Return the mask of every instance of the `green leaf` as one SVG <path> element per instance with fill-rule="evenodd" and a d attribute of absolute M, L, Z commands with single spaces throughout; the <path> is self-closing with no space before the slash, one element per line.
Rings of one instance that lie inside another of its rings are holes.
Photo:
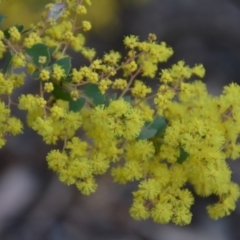
<path fill-rule="evenodd" d="M 35 80 L 39 79 L 40 71 L 39 70 L 35 70 L 31 75 L 32 79 L 36 79 Z"/>
<path fill-rule="evenodd" d="M 72 80 L 72 77 L 69 75 L 68 77 L 64 78 L 64 82 L 70 82 L 71 84 Z"/>
<path fill-rule="evenodd" d="M 26 48 L 25 50 L 28 55 L 32 58 L 34 64 L 38 67 L 42 66 L 45 67 L 47 66 L 50 60 L 50 57 L 47 45 L 40 43 L 34 45 L 30 48 Z M 45 56 L 46 58 L 46 62 L 44 64 L 40 64 L 39 61 L 39 57 L 41 56 Z"/>
<path fill-rule="evenodd" d="M 33 30 L 33 28 L 29 28 L 31 29 L 27 29 L 21 32 L 21 34 L 24 34 L 29 32 Z"/>
<path fill-rule="evenodd" d="M 77 112 L 81 110 L 84 105 L 86 101 L 86 99 L 84 98 L 80 98 L 75 101 L 72 99 L 69 100 L 69 110 L 75 112 Z"/>
<path fill-rule="evenodd" d="M 109 105 L 112 100 L 116 100 L 117 96 L 117 93 L 114 93 L 110 95 L 105 99 L 105 101 L 104 105 L 107 106 Z"/>
<path fill-rule="evenodd" d="M 9 50 L 6 55 L 6 59 L 4 63 L 3 69 L 3 73 L 6 73 L 8 70 L 11 64 L 11 61 L 13 56 Z"/>
<path fill-rule="evenodd" d="M 180 155 L 177 160 L 177 162 L 181 164 L 186 160 L 189 155 L 184 149 L 183 147 L 180 147 Z"/>
<path fill-rule="evenodd" d="M 69 57 L 65 57 L 63 58 L 59 59 L 53 63 L 56 64 L 60 66 L 64 69 L 66 77 L 67 77 L 70 71 L 71 67 L 71 58 Z"/>
<path fill-rule="evenodd" d="M 49 51 L 51 57 L 57 48 L 56 46 L 52 46 L 54 47 L 50 47 L 49 50 Z"/>
<path fill-rule="evenodd" d="M 24 26 L 22 25 L 18 25 L 18 24 L 14 26 L 17 28 L 20 33 L 22 33 L 24 28 Z"/>
<path fill-rule="evenodd" d="M 14 25 L 18 30 L 21 34 L 22 32 L 24 28 L 24 27 L 25 26 L 21 25 L 15 24 L 17 25 Z M 9 32 L 8 32 L 10 28 L 11 27 L 7 28 L 7 29 L 2 32 L 4 32 L 4 36 L 8 39 L 10 36 Z"/>
<path fill-rule="evenodd" d="M 132 104 L 132 101 L 131 96 L 127 95 L 129 96 L 123 96 L 123 99 L 128 102 Z"/>
<path fill-rule="evenodd" d="M 0 23 L 8 16 L 5 15 L 0 15 Z"/>
<path fill-rule="evenodd" d="M 157 116 L 154 120 L 149 126 L 148 128 L 151 129 L 156 129 L 157 131 L 156 136 L 162 136 L 164 132 L 167 127 L 167 124 L 165 118 L 161 116 Z"/>
<path fill-rule="evenodd" d="M 153 137 L 159 138 L 157 137 L 162 137 L 167 126 L 167 124 L 164 117 L 157 116 L 152 123 L 150 122 L 146 122 L 140 134 L 137 139 L 149 139 Z"/>
<path fill-rule="evenodd" d="M 154 137 L 149 140 L 151 140 L 153 144 L 155 149 L 155 153 L 158 154 L 160 150 L 160 148 L 163 142 L 161 142 L 163 141 L 159 138 Z"/>
<path fill-rule="evenodd" d="M 108 100 L 116 100 L 117 96 L 117 93 L 116 92 L 108 96 Z"/>
<path fill-rule="evenodd" d="M 71 99 L 71 97 L 69 93 L 65 91 L 64 90 L 62 87 L 56 84 L 52 84 L 54 85 L 54 89 L 52 93 L 55 98 L 57 99 L 61 99 L 66 101 L 70 101 Z"/>
<path fill-rule="evenodd" d="M 87 85 L 83 88 L 83 92 L 92 100 L 93 104 L 97 106 L 98 105 L 104 104 L 105 100 L 105 97 L 104 96 L 100 91 L 97 85 L 95 84 L 89 84 Z"/>
<path fill-rule="evenodd" d="M 144 128 L 141 132 L 139 136 L 137 138 L 138 140 L 143 139 L 148 139 L 154 136 L 156 136 L 154 135 L 158 132 L 157 131 L 156 129 L 152 129 Z"/>

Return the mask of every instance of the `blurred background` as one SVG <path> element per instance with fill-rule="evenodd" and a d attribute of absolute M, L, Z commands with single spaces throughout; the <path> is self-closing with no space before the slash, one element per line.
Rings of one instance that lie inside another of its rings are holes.
<path fill-rule="evenodd" d="M 215 221 L 208 218 L 205 208 L 214 199 L 205 199 L 197 198 L 193 209 L 193 219 L 191 225 L 184 227 L 180 227 L 173 225 L 162 225 L 156 224 L 151 221 L 134 221 L 129 215 L 129 209 L 132 199 L 131 192 L 136 188 L 135 184 L 124 186 L 113 184 L 110 176 L 98 177 L 99 186 L 97 192 L 89 197 L 82 196 L 74 187 L 68 187 L 60 183 L 56 175 L 47 168 L 45 157 L 49 149 L 34 132 L 25 126 L 25 133 L 17 137 L 9 137 L 7 145 L 0 150 L 0 240 L 131 240 L 206 240 L 210 239 L 227 240 L 240 240 L 240 204 L 231 216 Z M 90 19 L 94 28 L 87 36 L 88 47 L 96 47 L 99 56 L 112 49 L 120 51 L 124 50 L 122 42 L 124 36 L 131 34 L 139 35 L 142 40 L 147 39 L 148 33 L 155 33 L 160 41 L 164 41 L 174 49 L 175 53 L 168 63 L 169 66 L 179 60 L 183 60 L 192 67 L 195 63 L 202 63 L 206 69 L 205 79 L 210 93 L 217 95 L 221 93 L 222 87 L 230 82 L 240 82 L 240 0 L 116 0 L 92 0 L 92 7 L 86 19 Z M 41 11 L 48 0 L 26 0 L 22 1 L 12 0 L 2 0 L 0 7 L 0 14 L 5 13 L 8 17 L 0 27 L 2 30 L 17 23 L 24 25 L 26 29 L 33 23 L 39 19 Z M 229 163 L 233 171 L 232 179 L 240 184 L 240 165 L 238 161 Z M 20 91 L 26 93 L 33 90 L 35 86 L 29 79 L 26 84 Z M 13 108 L 14 113 L 22 118 L 26 115 Z M 72 65 L 80 66 L 76 55 Z"/>

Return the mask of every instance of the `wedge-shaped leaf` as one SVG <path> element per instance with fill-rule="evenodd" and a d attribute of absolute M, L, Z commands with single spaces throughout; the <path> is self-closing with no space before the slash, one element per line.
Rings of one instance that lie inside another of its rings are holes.
<path fill-rule="evenodd" d="M 72 99 L 69 100 L 69 110 L 75 112 L 77 112 L 81 110 L 84 105 L 86 101 L 86 99 L 84 98 L 80 98 L 75 101 Z"/>
<path fill-rule="evenodd" d="M 123 99 L 128 102 L 132 104 L 132 101 L 131 96 L 127 95 L 128 96 L 124 96 Z"/>
<path fill-rule="evenodd" d="M 5 15 L 0 15 L 0 23 L 8 16 Z"/>
<path fill-rule="evenodd" d="M 158 116 L 153 120 L 152 124 L 151 122 L 146 122 L 140 134 L 137 139 L 149 139 L 153 137 L 161 137 L 164 133 L 165 130 L 167 126 L 167 124 L 164 118 L 159 116 Z"/>
<path fill-rule="evenodd" d="M 20 33 L 24 34 L 29 32 L 33 30 L 33 28 L 29 28 L 29 29 L 24 30 Z"/>
<path fill-rule="evenodd" d="M 45 67 L 47 66 L 50 60 L 50 56 L 48 48 L 45 44 L 41 43 L 39 43 L 34 45 L 30 48 L 26 48 L 25 50 L 27 54 L 31 57 L 34 64 L 38 67 L 42 66 Z M 39 63 L 39 57 L 40 57 L 42 56 L 46 57 L 46 62 L 43 64 Z"/>
<path fill-rule="evenodd" d="M 6 55 L 6 57 L 3 68 L 3 73 L 6 73 L 8 70 L 11 64 L 11 61 L 13 56 L 9 50 Z"/>
<path fill-rule="evenodd" d="M 66 101 L 70 101 L 71 99 L 71 97 L 69 93 L 65 91 L 62 87 L 56 84 L 54 84 L 54 89 L 52 93 L 55 98 L 57 99 L 61 99 Z"/>
<path fill-rule="evenodd" d="M 24 26 L 22 25 L 17 25 L 19 24 L 15 25 L 15 26 L 18 30 L 21 34 L 22 33 L 24 29 Z"/>
<path fill-rule="evenodd" d="M 60 66 L 64 69 L 66 77 L 68 76 L 71 68 L 71 58 L 69 57 L 65 57 L 63 58 L 59 59 L 53 63 L 56 64 Z"/>
<path fill-rule="evenodd" d="M 107 97 L 106 97 L 104 105 L 107 106 L 109 105 L 112 100 L 116 100 L 117 96 L 117 93 L 112 93 L 114 94 L 111 94 Z"/>
<path fill-rule="evenodd" d="M 183 147 L 180 147 L 180 155 L 177 160 L 177 162 L 181 164 L 186 160 L 189 155 L 184 149 Z"/>
<path fill-rule="evenodd" d="M 54 47 L 50 47 L 49 50 L 49 51 L 51 57 L 57 48 L 56 46 L 52 46 Z"/>
<path fill-rule="evenodd" d="M 142 130 L 140 134 L 137 138 L 138 140 L 143 139 L 150 139 L 150 138 L 154 137 L 157 132 L 157 130 L 155 129 L 150 129 L 146 128 Z"/>
<path fill-rule="evenodd" d="M 154 120 L 149 126 L 148 128 L 151 129 L 156 129 L 157 131 L 156 136 L 162 136 L 167 126 L 167 124 L 165 118 L 161 116 L 157 116 Z"/>
<path fill-rule="evenodd" d="M 65 78 L 64 77 L 64 82 L 67 82 L 72 83 L 72 77 L 70 75 L 68 76 Z"/>
<path fill-rule="evenodd" d="M 86 85 L 83 89 L 83 92 L 90 98 L 95 106 L 99 105 L 104 104 L 105 100 L 105 97 L 104 96 L 100 91 L 97 85 L 95 84 L 90 84 Z"/>
<path fill-rule="evenodd" d="M 35 70 L 31 75 L 31 78 L 36 80 L 39 79 L 40 70 L 39 72 L 39 70 Z"/>
<path fill-rule="evenodd" d="M 160 152 L 160 148 L 162 144 L 162 142 L 160 138 L 153 137 L 152 139 L 151 137 L 151 140 L 153 144 L 155 149 L 155 153 L 158 154 Z"/>

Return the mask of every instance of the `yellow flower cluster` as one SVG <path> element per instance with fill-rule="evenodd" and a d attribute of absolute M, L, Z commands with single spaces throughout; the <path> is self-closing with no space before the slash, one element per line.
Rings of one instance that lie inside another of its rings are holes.
<path fill-rule="evenodd" d="M 21 39 L 21 35 L 18 29 L 14 26 L 12 27 L 8 30 L 8 32 L 12 41 L 19 41 Z"/>
<path fill-rule="evenodd" d="M 142 81 L 136 80 L 135 79 L 134 86 L 131 91 L 131 92 L 134 97 L 144 98 L 147 96 L 145 95 L 152 92 L 152 89 L 151 88 L 146 86 Z"/>
<path fill-rule="evenodd" d="M 87 124 L 83 126 L 86 132 L 87 136 L 89 136 L 94 140 L 95 144 L 105 145 L 107 152 L 108 141 L 114 141 L 115 138 L 124 138 L 128 140 L 134 140 L 139 134 L 145 122 L 143 121 L 139 111 L 131 106 L 129 102 L 124 101 L 123 99 L 119 99 L 111 102 L 107 108 L 102 105 L 98 106 L 91 113 Z"/>
<path fill-rule="evenodd" d="M 20 53 L 16 53 L 13 57 L 12 60 L 12 64 L 14 68 L 16 68 L 25 67 L 26 65 L 26 61 L 25 57 L 23 53 L 19 52 Z"/>
<path fill-rule="evenodd" d="M 0 147 L 3 147 L 5 144 L 7 135 L 11 134 L 14 135 L 20 134 L 22 131 L 22 124 L 20 120 L 14 117 L 11 117 L 10 114 L 10 109 L 6 106 L 4 102 L 0 101 Z"/>
<path fill-rule="evenodd" d="M 60 81 L 60 79 L 64 77 L 65 75 L 64 69 L 60 66 L 56 64 L 55 65 L 54 63 L 53 68 L 52 76 L 55 80 Z"/>
<path fill-rule="evenodd" d="M 39 75 L 40 80 L 45 81 L 50 79 L 50 72 L 48 70 L 42 69 Z M 56 73 L 55 74 L 56 76 Z M 54 75 L 53 76 L 54 78 Z"/>
<path fill-rule="evenodd" d="M 0 94 L 3 95 L 8 95 L 8 96 L 12 94 L 14 89 L 21 86 L 23 83 L 25 78 L 25 74 L 24 73 L 18 74 L 4 74 L 0 72 Z"/>
<path fill-rule="evenodd" d="M 201 64 L 190 67 L 181 60 L 168 69 L 159 69 L 160 63 L 165 62 L 172 56 L 173 50 L 163 42 L 158 42 L 156 34 L 149 34 L 147 41 L 142 41 L 135 35 L 126 36 L 123 41 L 126 49 L 126 56 L 113 50 L 96 59 L 96 50 L 86 47 L 84 32 L 91 29 L 91 23 L 82 18 L 80 26 L 75 22 L 76 17 L 83 17 L 87 12 L 87 7 L 92 4 L 90 0 L 79 1 L 73 0 L 56 0 L 47 5 L 40 21 L 34 25 L 30 31 L 23 31 L 19 25 L 11 27 L 6 31 L 0 31 L 0 59 L 6 51 L 10 57 L 5 69 L 0 72 L 0 148 L 4 145 L 8 134 L 16 135 L 22 132 L 22 123 L 10 114 L 12 105 L 17 105 L 19 109 L 27 111 L 27 124 L 40 135 L 46 144 L 56 144 L 62 141 L 62 149 L 52 149 L 47 156 L 48 166 L 58 174 L 60 180 L 68 185 L 75 185 L 83 194 L 88 195 L 96 191 L 97 187 L 95 176 L 110 171 L 114 181 L 123 184 L 134 181 L 138 181 L 138 188 L 133 193 L 133 203 L 130 209 L 131 216 L 136 220 L 152 218 L 154 222 L 165 224 L 171 222 L 180 225 L 190 224 L 192 218 L 191 207 L 194 202 L 193 192 L 201 197 L 218 196 L 218 201 L 206 208 L 211 218 L 217 219 L 230 214 L 235 209 L 236 203 L 240 196 L 239 186 L 231 180 L 232 172 L 225 159 L 238 159 L 240 155 L 239 137 L 240 133 L 240 86 L 234 83 L 224 88 L 222 95 L 215 97 L 208 94 L 205 84 L 195 78 L 204 78 L 205 70 Z M 31 78 L 39 81 L 39 94 L 21 94 L 16 104 L 11 97 L 15 89 L 25 83 L 24 69 L 17 75 L 13 70 L 25 66 Z M 90 64 L 71 69 L 71 59 L 66 52 L 69 47 L 83 55 Z M 159 88 L 152 87 L 147 81 L 155 77 L 160 82 Z M 193 188 L 190 192 L 189 185 Z M 81 138 L 77 135 L 81 132 Z M 71 13 L 75 14 L 73 19 Z"/>
<path fill-rule="evenodd" d="M 42 136 L 44 141 L 48 144 L 55 144 L 59 139 L 64 140 L 72 137 L 75 133 L 77 129 L 79 129 L 82 123 L 82 116 L 72 111 L 68 112 L 64 107 L 59 106 L 55 104 L 49 110 L 49 108 L 45 99 L 41 97 L 35 96 L 29 94 L 27 95 L 21 95 L 19 99 L 19 108 L 23 110 L 27 110 L 28 112 L 27 118 L 28 124 L 31 127 L 40 135 Z"/>
<path fill-rule="evenodd" d="M 23 46 L 27 48 L 31 48 L 34 44 L 39 43 L 43 42 L 42 41 L 41 39 L 36 32 L 31 32 L 28 37 L 25 37 L 23 42 Z"/>

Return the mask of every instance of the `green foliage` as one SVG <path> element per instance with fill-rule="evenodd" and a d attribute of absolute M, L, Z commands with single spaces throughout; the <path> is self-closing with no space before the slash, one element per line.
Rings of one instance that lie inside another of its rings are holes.
<path fill-rule="evenodd" d="M 159 137 L 163 136 L 164 130 L 166 129 L 167 125 L 165 118 L 161 116 L 156 116 L 153 122 L 146 122 L 145 125 L 137 139 L 149 139 L 155 137 Z"/>
<path fill-rule="evenodd" d="M 86 101 L 86 99 L 84 98 L 80 98 L 76 100 L 75 101 L 71 99 L 69 101 L 69 109 L 70 111 L 79 112 L 83 107 Z"/>
<path fill-rule="evenodd" d="M 69 93 L 63 89 L 60 85 L 56 84 L 54 84 L 54 90 L 52 92 L 53 96 L 57 99 L 65 100 L 66 101 L 70 101 L 71 98 Z"/>
<path fill-rule="evenodd" d="M 3 73 L 6 73 L 8 70 L 11 64 L 11 62 L 13 55 L 10 51 L 7 51 L 5 60 L 3 69 Z"/>
<path fill-rule="evenodd" d="M 151 128 L 143 128 L 141 132 L 137 139 L 149 139 L 155 136 L 157 132 L 157 129 Z"/>
<path fill-rule="evenodd" d="M 184 149 L 185 148 L 180 147 L 180 155 L 177 160 L 177 162 L 181 164 L 186 160 L 189 155 Z"/>
<path fill-rule="evenodd" d="M 64 69 L 65 75 L 66 76 L 68 76 L 69 73 L 71 68 L 71 58 L 69 57 L 63 57 L 65 58 L 61 58 L 55 61 L 54 64 L 56 64 L 60 66 Z"/>
<path fill-rule="evenodd" d="M 31 58 L 35 66 L 39 68 L 42 66 L 45 67 L 49 64 L 50 58 L 49 50 L 46 44 L 39 43 L 34 45 L 30 48 L 29 49 L 25 49 L 25 51 Z M 46 57 L 46 61 L 43 64 L 39 62 L 39 57 L 40 57 L 42 56 Z"/>
<path fill-rule="evenodd" d="M 5 15 L 0 15 L 0 25 L 7 16 Z"/>
<path fill-rule="evenodd" d="M 89 97 L 95 106 L 100 105 L 105 103 L 105 98 L 104 96 L 100 91 L 97 85 L 93 84 L 89 84 L 84 87 L 83 87 L 82 91 Z"/>

